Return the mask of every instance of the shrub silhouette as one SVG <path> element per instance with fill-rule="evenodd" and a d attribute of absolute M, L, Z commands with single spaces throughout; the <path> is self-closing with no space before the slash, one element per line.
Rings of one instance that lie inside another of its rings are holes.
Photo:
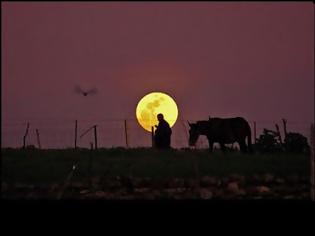
<path fill-rule="evenodd" d="M 263 132 L 256 141 L 255 147 L 256 151 L 260 152 L 265 153 L 277 152 L 282 151 L 282 147 L 278 139 L 277 138 L 278 136 L 276 132 L 265 129 L 264 128 Z"/>
<path fill-rule="evenodd" d="M 285 149 L 287 152 L 300 153 L 309 153 L 310 149 L 310 147 L 307 141 L 307 138 L 304 136 L 298 133 L 293 133 L 291 132 L 287 134 L 284 141 L 284 145 Z"/>
<path fill-rule="evenodd" d="M 256 141 L 255 147 L 256 151 L 263 153 L 267 153 L 278 152 L 283 151 L 293 153 L 309 153 L 310 151 L 310 147 L 307 141 L 307 138 L 301 134 L 291 132 L 287 133 L 283 144 L 280 141 L 279 135 L 277 132 L 270 130 L 264 129 L 263 132 Z"/>

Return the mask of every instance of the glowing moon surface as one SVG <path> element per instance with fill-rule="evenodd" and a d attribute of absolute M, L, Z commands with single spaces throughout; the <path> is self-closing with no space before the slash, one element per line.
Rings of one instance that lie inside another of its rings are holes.
<path fill-rule="evenodd" d="M 165 119 L 169 124 L 172 127 L 175 123 L 177 119 L 178 115 L 178 109 L 176 104 L 174 100 L 168 95 L 164 93 L 160 92 L 153 92 L 144 96 L 138 103 L 136 110 L 136 116 L 139 123 L 144 129 L 150 132 L 152 126 L 158 125 L 157 114 L 162 113 Z"/>

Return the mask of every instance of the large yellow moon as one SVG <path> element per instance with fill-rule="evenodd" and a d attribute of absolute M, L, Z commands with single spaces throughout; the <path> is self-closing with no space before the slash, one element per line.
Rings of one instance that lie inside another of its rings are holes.
<path fill-rule="evenodd" d="M 169 124 L 172 127 L 175 123 L 177 119 L 178 115 L 178 109 L 176 104 L 173 98 L 166 94 L 161 92 L 153 92 L 144 96 L 138 103 L 136 110 L 136 116 L 139 123 L 144 129 L 150 132 L 152 126 L 158 125 L 157 114 L 162 113 L 165 119 Z"/>

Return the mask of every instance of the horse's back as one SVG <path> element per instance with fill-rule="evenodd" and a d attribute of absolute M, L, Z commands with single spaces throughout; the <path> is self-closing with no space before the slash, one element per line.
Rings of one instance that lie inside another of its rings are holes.
<path fill-rule="evenodd" d="M 233 118 L 230 118 L 226 119 L 228 123 L 230 123 L 234 126 L 245 127 L 243 128 L 248 128 L 249 126 L 248 122 L 242 117 L 237 117 Z"/>
<path fill-rule="evenodd" d="M 211 131 L 212 135 L 219 137 L 230 139 L 233 139 L 242 136 L 247 136 L 250 131 L 250 128 L 248 123 L 244 118 L 240 117 L 237 117 L 233 118 L 212 118 L 208 121 L 211 123 Z"/>

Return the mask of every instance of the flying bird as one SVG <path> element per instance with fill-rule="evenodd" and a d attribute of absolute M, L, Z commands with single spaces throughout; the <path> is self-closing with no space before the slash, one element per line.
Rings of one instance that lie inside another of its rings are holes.
<path fill-rule="evenodd" d="M 91 95 L 93 95 L 97 93 L 97 89 L 95 88 L 91 89 L 86 91 L 84 90 L 79 86 L 75 86 L 75 92 L 79 94 L 83 94 L 81 95 L 86 96 L 90 94 Z"/>

